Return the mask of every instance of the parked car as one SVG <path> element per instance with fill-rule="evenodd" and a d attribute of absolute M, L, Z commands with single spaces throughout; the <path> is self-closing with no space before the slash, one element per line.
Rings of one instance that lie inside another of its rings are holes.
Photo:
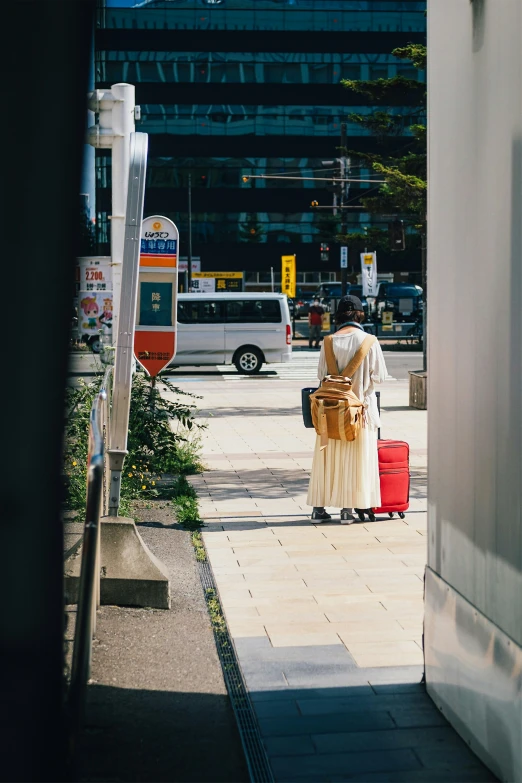
<path fill-rule="evenodd" d="M 234 364 L 239 372 L 248 375 L 258 373 L 263 363 L 292 361 L 292 330 L 287 298 L 285 294 L 269 293 L 240 293 L 190 293 L 178 295 L 177 310 L 177 350 L 171 366 L 198 366 L 222 364 Z"/>
<path fill-rule="evenodd" d="M 342 287 L 341 283 L 333 283 L 329 284 L 322 284 L 313 296 L 318 298 L 322 306 L 329 312 L 335 305 L 335 300 L 340 300 Z M 360 299 L 367 319 L 369 314 L 369 306 L 367 298 L 362 295 L 362 286 L 349 284 L 347 286 L 347 294 L 352 294 Z M 333 299 L 334 304 L 331 303 Z"/>
<path fill-rule="evenodd" d="M 382 320 L 382 315 L 383 311 L 389 311 L 393 312 L 393 320 L 399 322 L 414 321 L 421 317 L 423 307 L 422 294 L 422 289 L 414 284 L 382 282 L 379 286 L 375 304 L 375 312 L 378 320 Z"/>

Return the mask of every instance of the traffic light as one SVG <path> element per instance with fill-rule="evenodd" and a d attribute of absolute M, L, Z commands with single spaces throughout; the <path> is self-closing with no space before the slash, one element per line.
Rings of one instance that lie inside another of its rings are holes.
<path fill-rule="evenodd" d="M 311 207 L 314 208 L 314 207 L 318 207 L 319 205 L 318 201 L 314 200 L 311 203 Z"/>
<path fill-rule="evenodd" d="M 404 224 L 402 220 L 396 219 L 394 222 L 389 224 L 388 228 L 390 247 L 392 251 L 401 251 L 405 250 L 405 241 Z"/>
<path fill-rule="evenodd" d="M 321 243 L 320 248 L 320 255 L 321 261 L 326 262 L 329 260 L 329 249 L 330 251 L 329 245 L 325 243 Z"/>

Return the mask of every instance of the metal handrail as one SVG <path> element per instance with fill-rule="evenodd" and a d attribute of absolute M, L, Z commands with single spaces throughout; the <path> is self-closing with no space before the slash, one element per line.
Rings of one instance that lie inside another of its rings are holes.
<path fill-rule="evenodd" d="M 69 694 L 69 709 L 73 734 L 78 730 L 82 718 L 86 685 L 90 676 L 92 652 L 92 641 L 96 627 L 96 611 L 100 604 L 100 516 L 107 513 L 109 492 L 105 451 L 110 423 L 110 387 L 113 368 L 109 367 L 105 372 L 101 387 L 93 402 L 90 414 L 86 510 L 83 538 L 80 575 Z"/>

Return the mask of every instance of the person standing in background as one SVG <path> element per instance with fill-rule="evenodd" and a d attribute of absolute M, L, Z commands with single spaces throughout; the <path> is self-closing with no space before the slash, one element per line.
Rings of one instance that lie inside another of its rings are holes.
<path fill-rule="evenodd" d="M 317 434 L 307 500 L 307 504 L 313 507 L 311 519 L 319 523 L 331 520 L 331 515 L 326 511 L 325 506 L 339 508 L 341 524 L 351 524 L 354 520 L 352 509 L 367 509 L 380 506 L 381 502 L 377 441 L 380 418 L 374 386 L 385 381 L 388 375 L 383 353 L 379 344 L 376 340 L 352 377 L 352 390 L 365 407 L 365 423 L 354 441 L 329 439 L 326 448 L 322 447 L 321 436 Z M 347 367 L 367 337 L 362 326 L 365 317 L 362 303 L 357 297 L 349 295 L 340 300 L 335 317 L 336 331 L 332 339 L 333 352 L 339 373 Z M 329 373 L 324 343 L 323 342 L 318 367 L 318 378 L 322 381 Z"/>
<path fill-rule="evenodd" d="M 319 300 L 316 296 L 309 310 L 308 318 L 309 328 L 309 348 L 315 347 L 319 349 L 321 340 L 322 318 L 324 314 L 324 309 L 320 304 Z M 314 346 L 311 344 L 315 342 Z"/>

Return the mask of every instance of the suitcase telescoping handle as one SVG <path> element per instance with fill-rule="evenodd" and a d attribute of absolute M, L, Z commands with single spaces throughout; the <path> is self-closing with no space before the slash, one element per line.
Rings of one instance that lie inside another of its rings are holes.
<path fill-rule="evenodd" d="M 376 391 L 375 394 L 376 394 L 378 411 L 380 417 L 380 409 L 381 411 L 380 403 L 380 391 Z M 382 439 L 381 438 L 381 433 L 380 428 L 379 426 L 378 433 L 378 440 Z"/>

